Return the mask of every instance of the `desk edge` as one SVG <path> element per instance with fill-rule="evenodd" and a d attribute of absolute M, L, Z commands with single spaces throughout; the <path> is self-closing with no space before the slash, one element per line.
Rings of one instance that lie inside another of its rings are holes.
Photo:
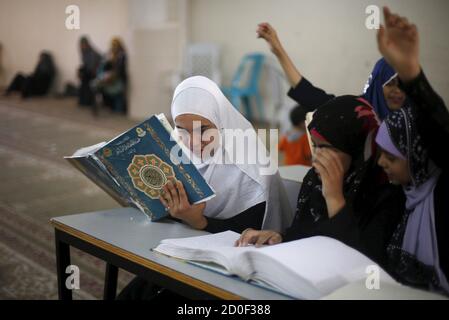
<path fill-rule="evenodd" d="M 53 219 L 49 221 L 55 228 L 89 243 L 105 250 L 113 253 L 121 257 L 170 277 L 176 280 L 184 283 L 206 292 L 219 298 L 229 300 L 240 300 L 242 297 L 197 279 L 193 278 L 178 271 L 151 261 L 135 254 L 87 234 Z"/>

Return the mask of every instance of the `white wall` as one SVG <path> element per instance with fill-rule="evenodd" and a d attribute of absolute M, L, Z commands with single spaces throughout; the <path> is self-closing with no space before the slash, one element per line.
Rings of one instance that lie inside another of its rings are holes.
<path fill-rule="evenodd" d="M 130 100 L 130 115 L 134 118 L 142 118 L 157 112 L 169 113 L 171 93 L 168 84 L 168 76 L 171 71 L 179 68 L 181 53 L 187 41 L 198 42 L 215 42 L 221 45 L 223 50 L 222 58 L 223 84 L 227 85 L 242 56 L 249 51 L 263 51 L 270 55 L 265 42 L 255 37 L 256 24 L 262 21 L 269 21 L 275 26 L 286 48 L 304 75 L 312 81 L 330 92 L 338 94 L 350 93 L 359 94 L 373 65 L 379 57 L 375 41 L 375 31 L 365 29 L 365 7 L 369 4 L 389 4 L 392 9 L 401 13 L 417 23 L 421 34 L 422 63 L 433 85 L 449 104 L 449 42 L 446 37 L 449 32 L 449 0 L 399 0 L 391 1 L 363 0 L 121 0 L 0 0 L 0 41 L 3 46 L 4 83 L 12 78 L 17 71 L 31 72 L 35 65 L 40 50 L 47 49 L 53 52 L 59 73 L 56 89 L 60 90 L 66 81 L 76 81 L 76 71 L 80 61 L 78 42 L 80 35 L 87 34 L 98 49 L 104 53 L 108 48 L 110 39 L 114 36 L 122 37 L 129 53 L 129 68 L 131 85 Z M 71 4 L 79 5 L 81 12 L 81 30 L 67 30 L 65 26 L 65 7 Z"/>
<path fill-rule="evenodd" d="M 257 39 L 255 31 L 259 22 L 268 21 L 275 27 L 285 47 L 300 70 L 308 79 L 330 92 L 338 94 L 352 93 L 359 94 L 375 62 L 380 56 L 377 49 L 374 30 L 368 30 L 365 26 L 365 9 L 368 4 L 389 5 L 392 10 L 406 16 L 417 24 L 421 38 L 421 52 L 422 64 L 433 85 L 449 104 L 449 43 L 448 39 L 449 25 L 449 1 L 443 0 L 395 0 L 387 1 L 365 0 L 227 0 L 191 0 L 191 41 L 213 41 L 223 46 L 222 66 L 225 85 L 229 82 L 242 56 L 249 51 L 261 51 L 271 54 L 263 40 Z"/>
<path fill-rule="evenodd" d="M 131 83 L 130 88 L 130 108 L 129 117 L 137 119 L 145 118 L 152 114 L 159 113 L 164 113 L 169 117 L 172 92 L 170 84 L 170 75 L 179 68 L 183 46 L 186 40 L 186 0 L 131 0 L 129 4 L 131 43 L 132 51 L 129 57 L 129 71 Z"/>
<path fill-rule="evenodd" d="M 18 71 L 29 73 L 33 71 L 40 51 L 46 49 L 53 53 L 58 70 L 58 75 L 55 86 L 55 91 L 60 91 L 68 80 L 78 84 L 76 72 L 80 62 L 78 43 L 80 35 L 88 35 L 93 45 L 103 53 L 107 51 L 112 37 L 119 36 L 123 39 L 128 55 L 128 70 L 130 82 L 129 101 L 129 114 L 131 118 L 142 119 L 154 113 L 169 113 L 170 109 L 171 89 L 168 85 L 169 74 L 174 70 L 178 69 L 181 58 L 181 50 L 186 40 L 186 20 L 187 4 L 186 0 L 41 0 L 37 1 L 25 0 L 0 0 L 0 41 L 3 46 L 3 58 L 4 72 L 2 85 L 6 85 Z M 65 26 L 66 17 L 65 8 L 69 5 L 77 5 L 80 10 L 80 30 L 67 30 Z"/>
<path fill-rule="evenodd" d="M 128 8 L 126 0 L 41 0 L 37 1 L 25 0 L 0 0 L 0 41 L 3 45 L 5 76 L 5 80 L 9 81 L 17 71 L 31 72 L 36 64 L 39 52 L 44 49 L 51 51 L 54 55 L 55 61 L 58 68 L 58 75 L 56 89 L 60 90 L 66 81 L 76 81 L 76 70 L 80 63 L 78 44 L 79 37 L 84 34 L 88 35 L 95 47 L 103 53 L 107 51 L 112 36 L 119 36 L 124 40 L 126 46 L 129 38 L 127 33 L 128 19 L 127 12 Z M 65 24 L 66 18 L 65 7 L 74 3 L 80 7 L 80 30 L 67 30 Z"/>

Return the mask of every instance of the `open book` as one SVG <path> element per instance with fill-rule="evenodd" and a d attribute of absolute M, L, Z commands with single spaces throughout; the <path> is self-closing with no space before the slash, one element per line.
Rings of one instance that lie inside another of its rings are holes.
<path fill-rule="evenodd" d="M 216 194 L 204 179 L 190 160 L 182 143 L 172 134 L 173 130 L 165 116 L 162 114 L 153 116 L 108 142 L 104 142 L 77 150 L 72 156 L 65 157 L 68 161 L 104 190 L 122 205 L 135 207 L 149 216 L 153 221 L 158 220 L 168 215 L 159 198 L 162 187 L 169 181 L 174 182 L 178 180 L 182 182 L 189 200 L 193 204 L 208 200 Z"/>
<path fill-rule="evenodd" d="M 380 282 L 395 284 L 394 280 L 374 262 L 356 250 L 332 238 L 318 236 L 259 248 L 253 246 L 243 247 L 234 247 L 234 243 L 241 235 L 230 230 L 225 232 L 195 237 L 163 240 L 153 251 L 181 259 L 188 260 L 207 268 L 230 275 L 236 275 L 246 281 L 254 281 L 289 296 L 299 299 L 317 299 L 328 295 L 336 290 L 356 281 L 366 280 L 373 270 L 377 270 Z"/>

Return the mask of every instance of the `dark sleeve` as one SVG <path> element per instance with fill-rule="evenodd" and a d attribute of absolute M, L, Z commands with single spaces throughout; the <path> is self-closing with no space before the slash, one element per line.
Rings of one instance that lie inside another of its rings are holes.
<path fill-rule="evenodd" d="M 417 128 L 418 132 L 422 138 L 424 144 L 428 150 L 430 158 L 434 161 L 437 166 L 443 169 L 449 169 L 449 154 L 441 144 L 435 142 L 435 138 L 439 141 L 443 141 L 447 144 L 449 140 L 449 113 L 443 100 L 432 88 L 422 70 L 418 77 L 409 83 L 405 83 L 401 82 L 400 85 L 407 95 L 412 101 L 415 113 L 417 117 Z"/>
<path fill-rule="evenodd" d="M 437 237 L 438 251 L 440 263 L 440 267 L 446 276 L 447 279 L 449 279 L 449 234 L 448 230 L 449 222 L 449 198 L 447 194 L 447 190 L 449 190 L 449 172 L 444 170 L 441 175 L 435 188 L 434 194 L 435 216 L 435 226 Z"/>
<path fill-rule="evenodd" d="M 204 230 L 212 233 L 216 233 L 225 231 L 230 230 L 240 233 L 248 228 L 252 228 L 257 230 L 261 229 L 262 224 L 265 213 L 266 202 L 262 202 L 246 210 L 231 218 L 227 219 L 219 219 L 206 217 L 208 223 Z"/>
<path fill-rule="evenodd" d="M 335 97 L 335 95 L 326 93 L 325 91 L 312 85 L 307 79 L 303 77 L 296 87 L 292 87 L 288 92 L 288 96 L 294 100 L 300 105 L 305 108 L 308 112 L 312 112 L 317 108 Z"/>
<path fill-rule="evenodd" d="M 391 238 L 393 232 L 403 211 L 403 196 L 395 191 L 385 189 L 380 193 L 369 195 L 370 199 L 358 199 L 358 204 L 347 203 L 332 219 L 326 219 L 316 223 L 301 226 L 301 221 L 296 221 L 296 226 L 290 227 L 286 234 L 286 241 L 289 241 L 314 236 L 328 236 L 340 241 L 364 254 L 374 261 L 378 263 L 383 267 L 386 265 L 386 248 Z M 354 209 L 354 204 L 359 210 Z"/>
<path fill-rule="evenodd" d="M 291 241 L 314 236 L 326 236 L 334 238 L 343 242 L 353 247 L 357 242 L 359 236 L 356 218 L 355 220 L 352 207 L 350 204 L 346 204 L 340 211 L 340 212 L 330 219 L 323 219 L 322 221 L 316 222 L 302 221 L 300 218 L 296 217 L 293 222 L 283 235 L 284 241 Z"/>

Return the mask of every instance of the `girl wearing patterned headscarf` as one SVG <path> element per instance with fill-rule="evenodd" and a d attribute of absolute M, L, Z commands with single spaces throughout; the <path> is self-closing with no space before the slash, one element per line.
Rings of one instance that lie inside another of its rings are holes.
<path fill-rule="evenodd" d="M 390 114 L 381 125 L 376 140 L 382 151 L 379 163 L 384 169 L 393 183 L 402 185 L 406 198 L 406 209 L 389 245 L 387 250 L 391 271 L 400 280 L 411 285 L 445 290 L 449 294 L 449 285 L 447 279 L 449 272 L 449 253 L 445 228 L 449 222 L 447 215 L 449 207 L 448 199 L 443 190 L 449 190 L 448 159 L 443 154 L 440 148 L 431 147 L 429 143 L 429 132 L 434 132 L 433 138 L 438 136 L 447 142 L 449 138 L 449 116 L 443 102 L 430 87 L 423 73 L 406 89 L 416 101 L 421 94 L 421 106 L 412 105 Z M 425 114 L 417 108 L 427 108 L 431 116 Z M 446 131 L 440 124 L 446 122 Z M 429 111 L 433 110 L 440 110 L 434 113 Z M 441 107 L 435 109 L 435 104 Z M 432 115 L 439 115 L 433 119 Z M 422 138 L 421 131 L 426 138 Z"/>
<path fill-rule="evenodd" d="M 440 290 L 449 295 L 449 234 L 447 230 L 449 223 L 449 157 L 444 147 L 448 145 L 449 137 L 449 113 L 443 101 L 431 87 L 421 68 L 419 60 L 419 38 L 417 28 L 405 18 L 392 13 L 385 6 L 384 11 L 386 25 L 380 27 L 377 38 L 379 49 L 385 58 L 398 72 L 399 84 L 412 103 L 389 115 L 382 124 L 375 140 L 382 149 L 378 163 L 384 168 L 392 183 L 401 185 L 406 196 L 406 206 L 401 219 L 388 247 L 389 270 L 398 280 L 411 285 Z M 443 142 L 439 144 L 436 139 Z"/>

